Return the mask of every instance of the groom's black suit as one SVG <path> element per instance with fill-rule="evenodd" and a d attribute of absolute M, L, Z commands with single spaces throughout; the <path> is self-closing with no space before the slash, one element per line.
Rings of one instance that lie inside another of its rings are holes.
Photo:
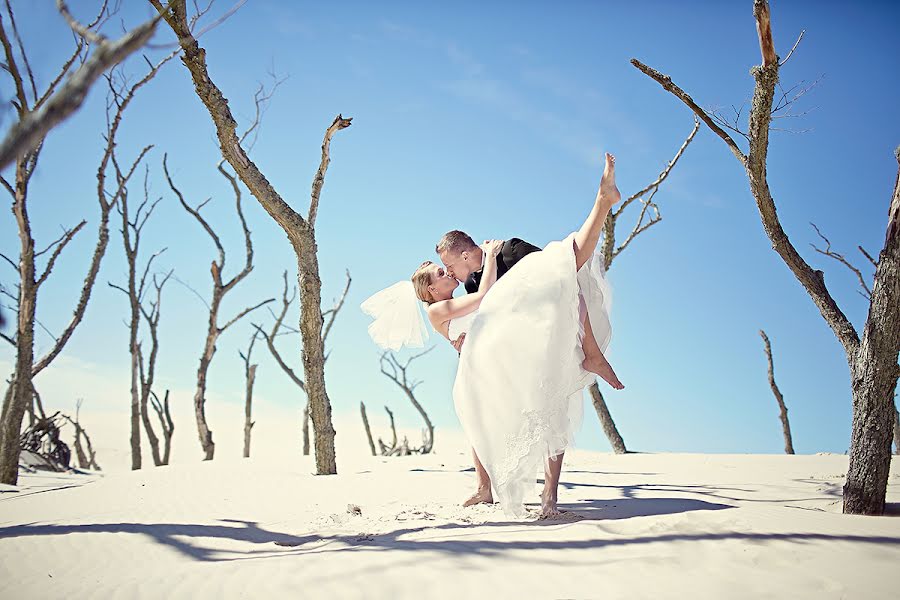
<path fill-rule="evenodd" d="M 500 252 L 497 257 L 497 278 L 500 278 L 520 260 L 525 256 L 541 249 L 533 245 L 518 238 L 512 238 L 503 242 Z M 477 291 L 481 280 L 483 268 L 471 273 L 467 278 L 464 283 L 467 293 L 473 293 Z"/>

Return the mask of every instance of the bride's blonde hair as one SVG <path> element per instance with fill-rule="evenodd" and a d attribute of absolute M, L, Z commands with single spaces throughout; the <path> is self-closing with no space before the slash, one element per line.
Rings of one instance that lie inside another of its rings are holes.
<path fill-rule="evenodd" d="M 412 275 L 411 280 L 414 286 L 415 292 L 419 300 L 429 305 L 436 302 L 428 288 L 431 284 L 431 277 L 432 267 L 436 264 L 431 261 L 425 260 L 416 270 Z"/>

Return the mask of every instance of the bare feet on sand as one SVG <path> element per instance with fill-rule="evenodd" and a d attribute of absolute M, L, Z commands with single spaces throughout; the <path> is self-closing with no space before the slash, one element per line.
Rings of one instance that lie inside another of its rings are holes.
<path fill-rule="evenodd" d="M 589 357 L 583 361 L 582 366 L 585 370 L 597 374 L 612 387 L 617 390 L 621 390 L 625 387 L 618 378 L 611 366 L 602 354 Z"/>
<path fill-rule="evenodd" d="M 557 506 L 557 499 L 556 494 L 552 494 L 546 490 L 541 493 L 541 510 L 540 519 L 553 518 L 561 515 L 566 511 L 561 511 Z"/>
<path fill-rule="evenodd" d="M 600 186 L 598 193 L 598 200 L 610 206 L 618 202 L 621 198 L 620 192 L 616 186 L 615 179 L 615 157 L 607 152 L 605 155 L 606 161 L 603 175 L 601 179 Z"/>
<path fill-rule="evenodd" d="M 463 503 L 463 507 L 467 507 L 483 503 L 488 504 L 493 504 L 492 491 L 488 488 L 479 488 L 478 491 L 469 498 Z"/>

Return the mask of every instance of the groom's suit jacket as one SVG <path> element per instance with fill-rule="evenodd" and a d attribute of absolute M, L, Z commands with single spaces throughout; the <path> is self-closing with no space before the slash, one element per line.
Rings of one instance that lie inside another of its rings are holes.
<path fill-rule="evenodd" d="M 500 252 L 497 257 L 497 278 L 500 278 L 520 260 L 525 256 L 541 249 L 533 245 L 518 238 L 512 238 L 503 242 Z M 483 268 L 470 274 L 464 283 L 467 293 L 473 293 L 477 291 L 481 280 Z"/>

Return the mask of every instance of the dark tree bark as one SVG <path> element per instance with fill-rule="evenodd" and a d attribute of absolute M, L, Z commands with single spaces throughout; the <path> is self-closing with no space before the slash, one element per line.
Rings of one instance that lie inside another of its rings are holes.
<path fill-rule="evenodd" d="M 765 0 L 754 0 L 754 9 L 763 57 L 763 64 L 752 69 L 755 84 L 746 136 L 749 142 L 749 151 L 746 156 L 726 131 L 721 128 L 670 78 L 634 59 L 633 64 L 681 100 L 723 140 L 745 169 L 764 229 L 773 247 L 806 291 L 844 349 L 849 367 L 853 400 L 853 418 L 847 477 L 844 489 L 844 513 L 878 515 L 883 514 L 891 456 L 890 451 L 894 417 L 894 395 L 900 370 L 897 362 L 900 351 L 900 165 L 889 207 L 885 239 L 877 264 L 869 311 L 861 340 L 855 328 L 839 307 L 827 289 L 822 271 L 813 269 L 797 252 L 781 225 L 766 177 L 766 164 L 775 86 L 778 80 L 780 66 L 771 37 L 769 5 Z"/>
<path fill-rule="evenodd" d="M 623 439 L 619 433 L 604 401 L 598 385 L 595 381 L 589 388 L 593 404 L 596 411 L 605 435 L 609 441 L 614 453 L 619 454 L 624 454 L 628 452 Z"/>
<path fill-rule="evenodd" d="M 339 115 L 327 130 L 322 145 L 322 161 L 314 179 L 308 216 L 304 219 L 286 203 L 255 164 L 249 158 L 236 133 L 236 123 L 225 97 L 210 77 L 206 62 L 206 52 L 198 43 L 190 29 L 184 0 L 172 0 L 164 6 L 160 0 L 148 0 L 161 14 L 176 35 L 183 52 L 183 62 L 191 75 L 197 95 L 206 107 L 216 128 L 222 154 L 259 203 L 284 230 L 296 254 L 297 259 L 301 304 L 300 328 L 303 342 L 302 360 L 304 365 L 304 377 L 315 435 L 315 453 L 318 474 L 336 474 L 334 439 L 335 435 L 331 415 L 331 405 L 326 391 L 324 373 L 324 341 L 322 333 L 321 290 L 315 230 L 315 223 L 321 189 L 330 159 L 329 152 L 331 138 L 338 131 L 349 126 L 352 121 Z"/>
<path fill-rule="evenodd" d="M 772 353 L 770 341 L 764 330 L 760 330 L 760 335 L 764 342 L 764 347 L 768 363 L 768 380 L 779 407 L 780 419 L 782 426 L 785 445 L 785 453 L 790 454 L 795 454 L 792 443 L 792 438 L 788 416 L 788 412 L 782 395 L 774 379 L 774 370 Z"/>

